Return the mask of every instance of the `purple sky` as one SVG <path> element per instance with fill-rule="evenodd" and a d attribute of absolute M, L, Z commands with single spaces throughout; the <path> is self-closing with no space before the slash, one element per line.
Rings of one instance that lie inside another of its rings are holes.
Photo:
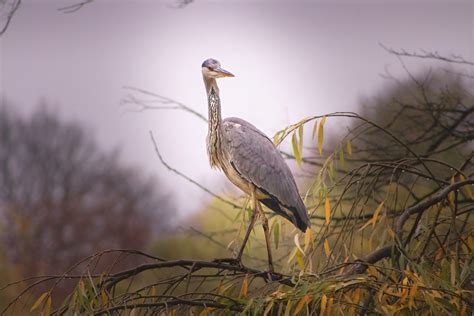
<path fill-rule="evenodd" d="M 59 13 L 58 8 L 79 1 L 24 0 L 5 35 L 0 38 L 0 94 L 25 112 L 33 109 L 42 97 L 51 102 L 63 116 L 79 120 L 94 131 L 100 144 L 108 149 L 120 144 L 125 162 L 136 165 L 148 174 L 159 174 L 170 192 L 174 193 L 182 214 L 201 208 L 209 197 L 159 165 L 147 132 L 153 130 L 165 159 L 173 166 L 220 193 L 232 191 L 221 173 L 209 169 L 205 147 L 207 126 L 193 116 L 183 112 L 164 111 L 128 112 L 118 103 L 127 93 L 122 87 L 129 84 L 179 100 L 206 115 L 207 111 L 206 98 L 200 71 L 201 62 L 210 56 L 220 60 L 223 66 L 237 76 L 220 81 L 224 116 L 238 116 L 251 122 L 269 135 L 305 116 L 338 111 L 356 111 L 359 98 L 376 94 L 387 82 L 380 77 L 386 67 L 396 74 L 402 74 L 398 61 L 382 49 L 379 44 L 410 50 L 424 49 L 446 54 L 457 54 L 474 61 L 474 12 L 473 1 L 280 1 L 197 1 L 182 9 L 172 8 L 170 1 L 136 1 L 98 0 L 71 14 Z M 420 64 L 409 63 L 414 72 Z"/>

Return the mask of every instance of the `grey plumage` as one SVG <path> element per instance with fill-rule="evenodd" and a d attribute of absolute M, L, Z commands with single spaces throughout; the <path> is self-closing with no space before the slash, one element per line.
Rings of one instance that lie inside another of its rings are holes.
<path fill-rule="evenodd" d="M 292 174 L 280 153 L 271 140 L 264 134 L 251 124 L 239 118 L 228 118 L 223 121 L 223 133 L 224 137 L 222 145 L 229 156 L 230 164 L 234 167 L 241 177 L 255 185 L 262 195 L 268 195 L 268 198 L 258 199 L 268 207 L 280 215 L 288 219 L 303 232 L 311 225 L 308 216 L 305 206 L 302 201 Z"/>
<path fill-rule="evenodd" d="M 278 150 L 270 139 L 253 125 L 239 118 L 233 118 L 221 119 L 221 104 L 216 79 L 223 77 L 234 77 L 231 73 L 221 68 L 220 63 L 213 59 L 208 59 L 202 63 L 202 71 L 208 98 L 209 120 L 209 131 L 207 139 L 207 147 L 209 159 L 211 166 L 221 169 L 229 179 L 233 183 L 253 198 L 255 205 L 255 211 L 251 219 L 241 248 L 237 259 L 240 261 L 246 242 L 255 220 L 257 211 L 262 214 L 259 203 L 262 203 L 280 215 L 288 219 L 297 227 L 304 232 L 311 224 L 306 208 L 300 196 L 292 174 Z M 269 240 L 269 233 L 267 220 L 263 214 L 263 224 L 266 240 L 270 270 L 273 270 Z"/>

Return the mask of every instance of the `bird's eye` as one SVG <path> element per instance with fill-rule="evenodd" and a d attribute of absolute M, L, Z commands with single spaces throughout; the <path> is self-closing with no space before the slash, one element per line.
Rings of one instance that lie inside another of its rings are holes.
<path fill-rule="evenodd" d="M 211 67 L 207 67 L 209 71 L 213 71 L 215 70 Z"/>

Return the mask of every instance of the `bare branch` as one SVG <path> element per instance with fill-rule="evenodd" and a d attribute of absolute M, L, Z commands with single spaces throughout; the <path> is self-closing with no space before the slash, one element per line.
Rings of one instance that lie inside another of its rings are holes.
<path fill-rule="evenodd" d="M 161 163 L 170 171 L 171 171 L 191 183 L 195 185 L 205 192 L 225 203 L 235 208 L 242 209 L 242 206 L 236 204 L 229 200 L 223 198 L 202 185 L 195 180 L 189 177 L 180 171 L 170 166 L 163 158 L 160 153 L 152 132 L 150 130 L 150 137 L 154 146 L 155 152 L 157 155 Z"/>
<path fill-rule="evenodd" d="M 441 55 L 437 52 L 430 52 L 423 50 L 419 53 L 415 52 L 409 52 L 403 49 L 397 50 L 386 47 L 384 44 L 380 43 L 379 44 L 382 48 L 388 52 L 397 56 L 404 57 L 411 57 L 425 59 L 432 59 L 450 63 L 461 64 L 472 66 L 474 66 L 474 62 L 466 60 L 461 56 L 455 55 L 448 57 Z"/>
<path fill-rule="evenodd" d="M 3 25 L 0 29 L 0 36 L 4 34 L 8 28 L 10 24 L 13 17 L 20 5 L 22 0 L 2 0 L 4 1 L 0 1 L 0 14 L 0 18 L 4 20 Z M 3 13 L 1 11 L 5 11 L 3 10 L 7 11 Z"/>
<path fill-rule="evenodd" d="M 469 179 L 453 183 L 440 190 L 436 193 L 432 195 L 428 198 L 406 209 L 401 215 L 397 221 L 395 227 L 395 231 L 398 236 L 401 241 L 402 239 L 403 231 L 403 227 L 406 221 L 411 215 L 423 212 L 435 204 L 440 202 L 445 199 L 450 192 L 457 190 L 462 187 L 468 185 L 474 184 L 474 179 Z"/>
<path fill-rule="evenodd" d="M 190 113 L 194 115 L 205 122 L 207 122 L 207 118 L 203 115 L 196 111 L 190 107 L 180 102 L 175 100 L 152 92 L 137 88 L 129 86 L 125 86 L 124 89 L 130 90 L 136 92 L 138 92 L 143 95 L 148 96 L 154 97 L 156 99 L 148 100 L 142 100 L 138 98 L 133 95 L 129 95 L 122 99 L 121 104 L 132 104 L 139 107 L 137 111 L 149 110 L 178 109 Z M 153 103 L 156 102 L 163 104 L 164 106 L 149 105 Z"/>

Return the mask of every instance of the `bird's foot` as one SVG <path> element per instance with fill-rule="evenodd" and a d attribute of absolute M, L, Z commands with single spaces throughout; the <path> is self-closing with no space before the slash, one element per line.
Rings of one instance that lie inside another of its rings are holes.
<path fill-rule="evenodd" d="M 238 266 L 243 267 L 243 266 L 242 262 L 240 258 L 216 258 L 218 259 L 214 259 L 213 262 L 220 263 L 226 263 L 230 265 Z"/>
<path fill-rule="evenodd" d="M 275 272 L 273 270 L 266 272 L 267 274 L 267 280 L 270 281 L 277 281 L 282 279 L 283 277 L 283 275 L 279 273 Z"/>

